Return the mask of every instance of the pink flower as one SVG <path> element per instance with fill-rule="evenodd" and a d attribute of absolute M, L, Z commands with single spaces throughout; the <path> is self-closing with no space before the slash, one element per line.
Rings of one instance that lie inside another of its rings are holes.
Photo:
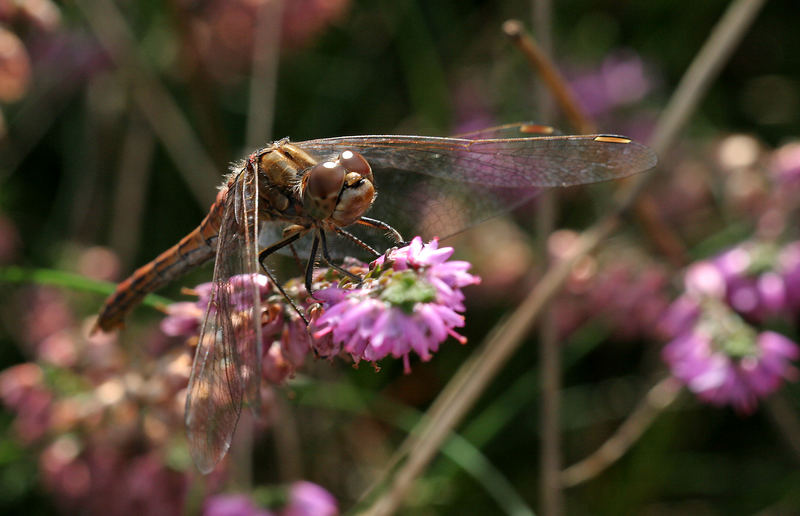
<path fill-rule="evenodd" d="M 336 516 L 339 512 L 335 498 L 328 491 L 316 484 L 305 481 L 301 481 L 293 483 L 290 490 L 288 503 L 281 513 L 282 516 Z"/>
<path fill-rule="evenodd" d="M 789 277 L 780 271 L 778 250 L 774 245 L 748 242 L 726 250 L 712 259 L 694 263 L 686 270 L 685 285 L 687 293 L 695 297 L 709 297 L 724 300 L 731 307 L 750 321 L 759 322 L 785 313 L 791 307 L 793 295 Z"/>
<path fill-rule="evenodd" d="M 178 302 L 167 306 L 166 309 L 168 316 L 161 321 L 160 327 L 164 334 L 173 337 L 188 337 L 196 335 L 199 331 L 200 327 L 200 323 L 203 316 L 203 309 L 199 307 L 197 303 L 193 302 Z"/>
<path fill-rule="evenodd" d="M 403 358 L 405 369 L 409 371 L 409 354 L 413 351 L 424 361 L 429 360 L 438 347 L 449 335 L 463 343 L 467 340 L 452 329 L 464 326 L 462 287 L 480 282 L 479 278 L 468 273 L 469 263 L 460 261 L 447 261 L 453 252 L 452 248 L 438 248 L 438 240 L 423 245 L 421 238 L 416 236 L 408 246 L 391 252 L 372 263 L 372 271 L 359 287 L 348 289 L 334 287 L 318 292 L 315 296 L 323 301 L 325 311 L 313 324 L 312 334 L 317 339 L 329 336 L 356 360 L 377 361 L 389 355 Z"/>
<path fill-rule="evenodd" d="M 305 312 L 312 325 L 308 328 L 292 307 L 278 297 L 265 276 L 255 275 L 251 279 L 244 275 L 232 277 L 225 287 L 230 289 L 232 307 L 236 310 L 247 310 L 252 303 L 243 286 L 255 280 L 261 294 L 263 347 L 262 370 L 265 378 L 272 383 L 279 383 L 293 375 L 312 349 L 317 356 L 332 357 L 344 350 L 356 360 L 377 361 L 389 355 L 404 359 L 405 369 L 409 370 L 409 355 L 413 351 L 424 360 L 429 360 L 442 342 L 450 335 L 463 343 L 467 340 L 453 330 L 464 325 L 463 287 L 478 283 L 480 279 L 469 273 L 470 263 L 450 260 L 453 248 L 439 248 L 436 240 L 424 245 L 418 236 L 407 246 L 394 250 L 374 261 L 368 269 L 365 264 L 353 260 L 345 261 L 344 266 L 365 280 L 356 286 L 348 279 L 340 284 L 338 273 L 327 271 L 317 275 L 314 298 L 308 296 L 300 281 L 290 280 L 283 287 Z M 202 284 L 193 291 L 198 295 L 197 303 L 177 303 L 168 307 L 168 317 L 162 321 L 162 330 L 169 335 L 192 337 L 198 333 L 213 287 L 209 284 Z"/>
<path fill-rule="evenodd" d="M 718 406 L 731 405 L 740 413 L 751 413 L 756 407 L 759 399 L 767 396 L 779 388 L 783 380 L 795 380 L 798 372 L 790 362 L 800 357 L 800 348 L 789 339 L 779 334 L 769 331 L 758 334 L 735 314 L 717 301 L 706 300 L 702 305 L 703 310 L 696 318 L 695 322 L 664 347 L 662 356 L 669 366 L 673 375 L 681 381 L 703 401 Z"/>
<path fill-rule="evenodd" d="M 786 301 L 790 309 L 796 313 L 800 310 L 800 241 L 795 241 L 787 245 L 782 249 L 778 258 L 778 271 L 781 276 L 785 286 Z"/>
<path fill-rule="evenodd" d="M 283 516 L 335 516 L 339 514 L 336 500 L 328 491 L 316 484 L 306 481 L 300 481 L 292 484 L 289 489 L 287 504 L 277 513 Z M 270 516 L 274 513 L 257 506 L 247 494 L 219 494 L 206 499 L 203 516 Z"/>
<path fill-rule="evenodd" d="M 251 499 L 246 495 L 242 494 L 225 494 L 214 496 L 208 499 L 205 504 L 203 514 L 205 516 L 271 516 L 272 513 L 264 509 L 257 507 Z"/>
<path fill-rule="evenodd" d="M 774 176 L 780 185 L 795 185 L 800 184 L 800 143 L 796 142 L 792 142 L 780 147 L 774 154 L 773 162 L 771 167 Z"/>

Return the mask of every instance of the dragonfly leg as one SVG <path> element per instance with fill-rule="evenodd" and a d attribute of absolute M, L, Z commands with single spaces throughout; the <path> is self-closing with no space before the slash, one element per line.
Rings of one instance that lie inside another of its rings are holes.
<path fill-rule="evenodd" d="M 320 228 L 318 231 L 318 238 L 321 245 L 322 253 L 323 257 L 329 266 L 333 268 L 341 274 L 360 284 L 363 280 L 360 276 L 353 274 L 342 267 L 333 263 L 328 250 L 324 230 Z"/>
<path fill-rule="evenodd" d="M 360 217 L 356 223 L 370 227 L 384 230 L 388 232 L 396 245 L 400 246 L 407 245 L 408 241 L 405 241 L 400 232 L 385 222 L 367 217 Z"/>
<path fill-rule="evenodd" d="M 376 258 L 380 257 L 382 253 L 380 253 L 351 233 L 341 228 L 342 227 L 335 226 L 334 229 L 337 233 L 349 239 L 364 249 L 371 254 Z"/>
<path fill-rule="evenodd" d="M 306 267 L 305 276 L 305 285 L 307 292 L 309 296 L 313 296 L 312 284 L 313 278 L 313 272 L 315 267 L 316 257 L 318 250 L 319 243 L 319 239 L 316 234 L 313 239 L 309 257 Z"/>
<path fill-rule="evenodd" d="M 265 267 L 265 259 L 270 255 L 276 252 L 286 246 L 291 244 L 300 238 L 301 233 L 297 232 L 299 233 L 294 233 L 265 248 L 259 252 L 259 262 L 264 269 Z"/>
<path fill-rule="evenodd" d="M 282 295 L 301 318 L 307 326 L 309 322 L 305 315 L 301 310 L 292 297 L 288 295 L 273 273 L 269 269 L 266 265 L 265 261 L 268 256 L 299 239 L 301 235 L 300 233 L 295 233 L 273 244 L 259 252 L 259 263 L 262 269 Z"/>

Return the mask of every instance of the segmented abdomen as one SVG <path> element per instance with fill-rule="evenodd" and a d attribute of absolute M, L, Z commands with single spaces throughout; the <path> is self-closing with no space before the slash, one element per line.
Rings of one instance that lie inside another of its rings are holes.
<path fill-rule="evenodd" d="M 154 260 L 138 269 L 127 279 L 120 283 L 115 291 L 104 303 L 93 331 L 99 329 L 106 332 L 122 326 L 125 316 L 141 302 L 146 295 L 158 289 L 194 268 L 214 258 L 218 233 L 227 195 L 227 188 L 223 188 L 200 225 L 187 235 L 178 243 L 158 256 Z"/>

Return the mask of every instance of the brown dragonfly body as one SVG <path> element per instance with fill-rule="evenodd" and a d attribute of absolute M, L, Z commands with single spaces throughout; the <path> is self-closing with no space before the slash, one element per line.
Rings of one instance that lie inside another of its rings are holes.
<path fill-rule="evenodd" d="M 126 315 L 148 294 L 212 258 L 215 263 L 209 304 L 203 319 L 186 400 L 186 423 L 191 453 L 200 471 L 209 472 L 228 450 L 244 400 L 254 407 L 258 406 L 262 350 L 260 294 L 256 285 L 260 271 L 289 299 L 264 263 L 266 256 L 288 246 L 302 246 L 312 235 L 304 284 L 309 292 L 317 252 L 342 274 L 353 276 L 333 262 L 325 233 L 336 235 L 331 247 L 346 244 L 357 251 L 378 255 L 390 244 L 402 242 L 402 236 L 444 237 L 500 212 L 509 210 L 535 195 L 541 187 L 559 187 L 608 180 L 647 170 L 655 165 L 656 157 L 649 149 L 624 137 L 609 135 L 549 136 L 550 128 L 522 123 L 492 128 L 452 138 L 378 135 L 331 138 L 294 143 L 282 139 L 250 155 L 231 172 L 202 223 L 174 246 L 124 280 L 103 305 L 95 328 L 106 332 L 121 326 Z"/>
<path fill-rule="evenodd" d="M 335 162 L 325 162 L 336 166 L 314 168 L 318 163 L 309 155 L 287 141 L 282 140 L 251 155 L 245 163 L 230 174 L 203 221 L 177 244 L 134 272 L 129 278 L 119 284 L 116 290 L 105 303 L 96 322 L 96 327 L 107 332 L 123 325 L 124 318 L 147 294 L 164 286 L 189 271 L 212 259 L 217 251 L 216 244 L 229 193 L 243 178 L 243 171 L 249 170 L 259 183 L 258 222 L 279 221 L 290 224 L 283 231 L 284 239 L 293 241 L 315 227 L 336 231 L 354 222 L 368 209 L 374 198 L 371 172 L 364 158 L 345 150 Z"/>

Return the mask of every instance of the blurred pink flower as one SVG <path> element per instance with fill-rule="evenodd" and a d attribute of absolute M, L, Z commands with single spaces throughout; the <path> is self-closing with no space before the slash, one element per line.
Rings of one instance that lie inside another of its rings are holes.
<path fill-rule="evenodd" d="M 660 334 L 659 323 L 670 302 L 667 295 L 668 275 L 657 263 L 649 263 L 631 249 L 615 249 L 607 256 L 602 254 L 596 258 L 587 257 L 574 267 L 564 290 L 556 299 L 554 305 L 556 321 L 560 335 L 567 336 L 589 320 L 596 320 L 609 330 L 616 339 L 630 340 L 653 337 Z M 550 238 L 549 247 L 554 260 L 562 260 L 569 256 L 575 235 L 558 231 L 558 238 Z"/>
<path fill-rule="evenodd" d="M 300 481 L 292 484 L 289 488 L 287 503 L 277 514 L 281 516 L 338 516 L 338 509 L 336 500 L 328 491 L 316 484 L 306 481 Z M 238 494 L 219 494 L 208 498 L 204 504 L 203 516 L 271 516 L 275 513 L 257 506 L 247 494 L 236 493 Z"/>
<path fill-rule="evenodd" d="M 778 258 L 778 271 L 784 282 L 788 305 L 795 314 L 800 312 L 800 240 L 787 244 L 781 251 Z"/>
<path fill-rule="evenodd" d="M 775 252 L 767 252 L 766 248 L 748 244 L 732 248 L 712 260 L 697 262 L 689 267 L 685 276 L 685 291 L 664 314 L 659 327 L 670 341 L 663 349 L 662 356 L 669 366 L 674 376 L 680 380 L 703 401 L 719 406 L 731 405 L 739 412 L 750 413 L 756 408 L 758 400 L 777 390 L 784 380 L 795 380 L 798 372 L 790 362 L 800 357 L 800 347 L 787 337 L 771 331 L 759 332 L 739 316 L 746 316 L 751 320 L 782 312 L 786 306 L 786 291 L 782 277 L 776 270 Z M 763 271 L 757 276 L 752 276 L 754 268 Z"/>
<path fill-rule="evenodd" d="M 41 30 L 51 30 L 58 26 L 61 18 L 59 9 L 54 3 L 49 0 L 2 0 L 0 3 L 0 21 L 7 23 L 11 23 L 19 21 L 26 21 L 32 23 Z"/>
<path fill-rule="evenodd" d="M 281 512 L 281 516 L 335 516 L 339 513 L 336 499 L 327 490 L 316 484 L 305 481 L 302 481 L 291 484 L 288 503 Z"/>
<path fill-rule="evenodd" d="M 350 0 L 297 0 L 284 3 L 282 38 L 284 44 L 291 47 L 301 46 L 318 34 L 327 26 L 333 23 L 342 17 L 350 6 Z"/>
<path fill-rule="evenodd" d="M 223 494 L 213 496 L 206 500 L 203 511 L 203 516 L 271 516 L 273 513 L 261 508 L 257 507 L 253 501 L 245 494 Z"/>
<path fill-rule="evenodd" d="M 28 53 L 20 39 L 13 32 L 0 25 L 0 102 L 12 103 L 18 100 L 26 94 L 31 78 L 31 66 Z"/>
<path fill-rule="evenodd" d="M 619 50 L 607 56 L 601 64 L 599 69 L 586 73 L 574 75 L 570 82 L 576 96 L 586 112 L 591 116 L 601 115 L 617 107 L 632 104 L 640 101 L 652 88 L 652 83 L 648 76 L 647 68 L 640 56 L 629 50 Z"/>
<path fill-rule="evenodd" d="M 696 297 L 708 297 L 723 300 L 732 308 L 752 322 L 760 322 L 771 317 L 788 314 L 794 294 L 786 281 L 792 281 L 790 251 L 783 251 L 783 259 L 779 255 L 779 249 L 772 244 L 745 242 L 721 253 L 709 260 L 698 261 L 688 267 L 685 277 L 686 292 Z M 791 245 L 785 248 L 791 250 Z M 780 259 L 785 265 L 780 265 Z"/>
<path fill-rule="evenodd" d="M 778 183 L 782 185 L 791 185 L 795 186 L 800 185 L 800 141 L 786 144 L 779 148 L 774 152 L 771 166 L 772 172 Z"/>
<path fill-rule="evenodd" d="M 301 366 L 311 349 L 311 339 L 303 322 L 298 315 L 281 301 L 277 302 L 271 299 L 275 292 L 268 278 L 262 275 L 256 275 L 251 279 L 246 274 L 232 277 L 229 283 L 232 293 L 232 303 L 235 310 L 246 311 L 251 305 L 249 295 L 243 286 L 253 281 L 258 285 L 262 310 L 262 336 L 265 354 L 262 358 L 262 374 L 271 383 L 280 383 L 288 377 L 293 375 L 297 367 Z M 170 336 L 191 338 L 198 335 L 205 312 L 208 305 L 213 287 L 211 283 L 204 283 L 191 290 L 199 298 L 194 302 L 178 302 L 167 306 L 167 316 L 161 321 L 161 331 Z M 300 293 L 300 288 L 295 284 L 286 287 L 293 292 Z"/>
<path fill-rule="evenodd" d="M 796 380 L 798 371 L 790 363 L 800 356 L 800 348 L 788 338 L 773 332 L 763 332 L 756 337 L 748 334 L 726 335 L 727 341 L 723 342 L 720 336 L 706 330 L 701 326 L 696 326 L 693 330 L 685 333 L 669 343 L 661 354 L 670 367 L 673 375 L 680 380 L 703 401 L 717 406 L 730 405 L 740 412 L 747 414 L 755 409 L 759 398 L 765 397 L 778 389 L 784 380 Z"/>
<path fill-rule="evenodd" d="M 219 80 L 229 81 L 249 72 L 252 62 L 254 32 L 260 9 L 268 0 L 214 0 L 200 3 L 187 1 L 187 14 L 191 15 L 192 33 L 192 48 L 207 65 L 212 74 Z M 350 4 L 350 0 L 295 0 L 282 2 L 280 35 L 284 47 L 296 47 L 306 44 L 319 34 L 328 26 L 343 16 Z M 273 1 L 271 5 L 279 5 Z"/>
<path fill-rule="evenodd" d="M 23 338 L 26 343 L 36 348 L 43 339 L 61 330 L 75 326 L 74 316 L 62 294 L 58 289 L 47 287 L 35 287 L 20 293 L 22 299 L 19 305 L 25 307 L 22 323 Z"/>
<path fill-rule="evenodd" d="M 78 359 L 78 349 L 77 336 L 74 332 L 67 330 L 63 330 L 52 334 L 40 342 L 37 350 L 37 354 L 42 361 L 48 364 L 63 368 L 68 368 L 74 366 Z"/>
<path fill-rule="evenodd" d="M 120 263 L 119 259 L 115 253 L 109 249 L 101 246 L 93 246 L 82 251 L 78 259 L 77 267 L 77 271 L 81 274 L 94 279 L 108 281 L 113 280 L 119 276 L 120 268 Z"/>
<path fill-rule="evenodd" d="M 6 369 L 0 373 L 0 398 L 7 407 L 18 414 L 14 422 L 15 432 L 22 442 L 29 444 L 33 443 L 44 437 L 49 429 L 53 396 L 46 388 L 44 382 L 44 373 L 38 365 L 26 363 Z"/>
<path fill-rule="evenodd" d="M 204 314 L 202 309 L 197 302 L 179 302 L 168 305 L 166 309 L 167 316 L 160 323 L 161 330 L 167 335 L 173 337 L 189 337 L 197 335 L 200 330 L 200 323 Z"/>

